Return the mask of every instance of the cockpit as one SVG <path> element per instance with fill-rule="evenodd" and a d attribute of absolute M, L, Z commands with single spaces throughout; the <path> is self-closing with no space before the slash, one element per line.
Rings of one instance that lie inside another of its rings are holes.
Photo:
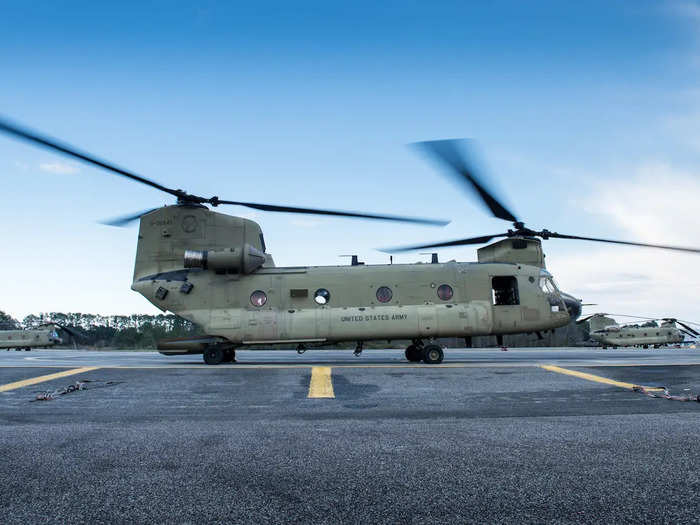
<path fill-rule="evenodd" d="M 551 312 L 568 312 L 565 303 L 552 275 L 546 270 L 542 269 L 540 272 L 539 286 L 546 296 L 551 308 Z"/>
<path fill-rule="evenodd" d="M 54 329 L 49 332 L 49 341 L 56 344 L 61 344 L 62 340 L 57 331 L 57 330 Z"/>

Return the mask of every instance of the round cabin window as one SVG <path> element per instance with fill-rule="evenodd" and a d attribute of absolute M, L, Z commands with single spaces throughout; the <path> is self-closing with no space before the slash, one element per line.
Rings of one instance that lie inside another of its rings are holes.
<path fill-rule="evenodd" d="M 453 290 L 448 284 L 443 284 L 438 287 L 437 292 L 438 297 L 442 300 L 446 301 L 450 300 L 453 296 Z"/>
<path fill-rule="evenodd" d="M 381 303 L 386 303 L 392 300 L 393 294 L 392 290 L 389 287 L 383 286 L 378 288 L 376 292 L 376 296 L 377 300 Z"/>
<path fill-rule="evenodd" d="M 325 305 L 329 303 L 330 299 L 330 295 L 329 291 L 323 288 L 319 288 L 314 295 L 314 300 L 317 304 L 321 305 Z"/>
<path fill-rule="evenodd" d="M 265 305 L 267 301 L 266 293 L 260 290 L 256 290 L 251 294 L 250 299 L 252 305 L 257 307 L 261 307 Z"/>

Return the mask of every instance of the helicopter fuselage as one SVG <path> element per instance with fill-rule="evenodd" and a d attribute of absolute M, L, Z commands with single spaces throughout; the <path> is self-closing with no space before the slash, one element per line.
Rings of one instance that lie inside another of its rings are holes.
<path fill-rule="evenodd" d="M 265 249 L 259 225 L 251 221 L 213 212 L 201 207 L 168 206 L 142 216 L 133 288 L 160 309 L 170 311 L 200 326 L 208 335 L 236 346 L 284 343 L 329 343 L 347 341 L 438 338 L 545 331 L 566 325 L 571 320 L 566 307 L 548 272 L 539 266 L 511 262 L 465 263 L 460 262 L 340 266 L 275 267 L 269 258 L 259 267 L 245 274 L 240 265 L 231 268 L 185 268 L 183 261 L 185 250 L 199 250 L 215 253 L 247 245 L 259 253 Z M 164 353 L 196 352 L 199 346 L 175 345 Z"/>
<path fill-rule="evenodd" d="M 642 327 L 620 326 L 616 325 L 590 332 L 590 338 L 605 347 L 609 346 L 613 347 L 618 346 L 622 347 L 629 346 L 657 346 L 669 344 L 675 344 L 683 342 L 685 338 L 679 329 L 674 326 Z"/>
<path fill-rule="evenodd" d="M 32 330 L 0 330 L 0 349 L 24 349 L 28 350 L 32 348 L 46 348 L 62 342 L 55 330 L 49 330 L 36 329 Z"/>

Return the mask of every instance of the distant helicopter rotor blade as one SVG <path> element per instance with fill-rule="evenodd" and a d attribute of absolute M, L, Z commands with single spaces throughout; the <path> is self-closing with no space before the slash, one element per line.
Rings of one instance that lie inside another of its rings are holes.
<path fill-rule="evenodd" d="M 85 335 L 79 332 L 78 331 L 63 325 L 57 323 L 53 323 L 55 324 L 60 328 L 65 331 L 73 337 L 79 339 L 85 339 Z"/>
<path fill-rule="evenodd" d="M 507 237 L 509 234 L 496 234 L 478 237 L 477 237 L 427 244 L 408 246 L 390 248 L 379 250 L 388 253 L 411 251 L 422 249 L 435 248 L 478 244 L 482 244 L 488 242 L 492 239 L 500 237 Z"/>
<path fill-rule="evenodd" d="M 689 326 L 684 322 L 677 319 L 673 319 L 669 318 L 670 319 L 663 319 L 666 320 L 671 321 L 676 323 L 682 326 L 687 330 L 696 336 L 700 335 L 697 331 Z"/>
<path fill-rule="evenodd" d="M 446 226 L 451 221 L 432 219 L 389 215 L 373 214 L 357 212 L 320 209 L 265 204 L 237 201 L 222 200 L 215 198 L 208 202 L 216 206 L 220 204 L 235 205 L 242 206 L 263 211 L 274 212 L 279 212 L 333 216 L 395 221 L 438 226 Z"/>
<path fill-rule="evenodd" d="M 554 238 L 578 240 L 609 243 L 615 244 L 663 249 L 695 253 L 700 253 L 700 248 L 695 248 L 667 245 L 662 245 L 646 243 L 635 242 L 589 237 L 561 234 L 554 232 L 544 231 L 543 234 L 544 238 Z"/>
<path fill-rule="evenodd" d="M 158 209 L 159 208 L 152 208 L 150 209 L 144 210 L 136 213 L 117 217 L 100 221 L 101 224 L 118 227 L 124 227 L 141 218 L 142 216 L 147 214 Z"/>
<path fill-rule="evenodd" d="M 697 333 L 694 334 L 688 331 L 683 329 L 679 329 L 679 331 L 689 336 L 694 339 L 697 337 Z"/>
<path fill-rule="evenodd" d="M 166 187 L 149 179 L 133 173 L 92 156 L 86 153 L 80 152 L 78 149 L 54 139 L 10 122 L 8 120 L 0 118 L 0 131 L 26 141 L 64 154 L 90 164 L 104 169 L 152 187 L 175 196 L 179 197 L 183 192 Z"/>
<path fill-rule="evenodd" d="M 53 327 L 57 327 L 74 337 L 83 339 L 85 336 L 77 331 L 60 323 L 56 322 L 46 322 L 46 323 L 39 324 L 37 328 L 53 326 Z"/>
<path fill-rule="evenodd" d="M 477 176 L 475 167 L 470 163 L 465 155 L 459 150 L 458 145 L 468 143 L 463 139 L 440 140 L 419 142 L 412 144 L 440 162 L 463 183 L 467 182 L 471 188 L 476 192 L 495 217 L 515 223 L 519 221 L 514 214 L 505 207 L 491 192 L 487 190 L 482 180 Z"/>

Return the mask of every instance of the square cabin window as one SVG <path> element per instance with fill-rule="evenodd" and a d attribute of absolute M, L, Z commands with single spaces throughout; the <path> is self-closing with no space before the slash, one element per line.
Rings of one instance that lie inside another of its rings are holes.
<path fill-rule="evenodd" d="M 519 305 L 519 297 L 517 279 L 513 276 L 497 276 L 492 278 L 492 297 L 494 305 Z"/>

